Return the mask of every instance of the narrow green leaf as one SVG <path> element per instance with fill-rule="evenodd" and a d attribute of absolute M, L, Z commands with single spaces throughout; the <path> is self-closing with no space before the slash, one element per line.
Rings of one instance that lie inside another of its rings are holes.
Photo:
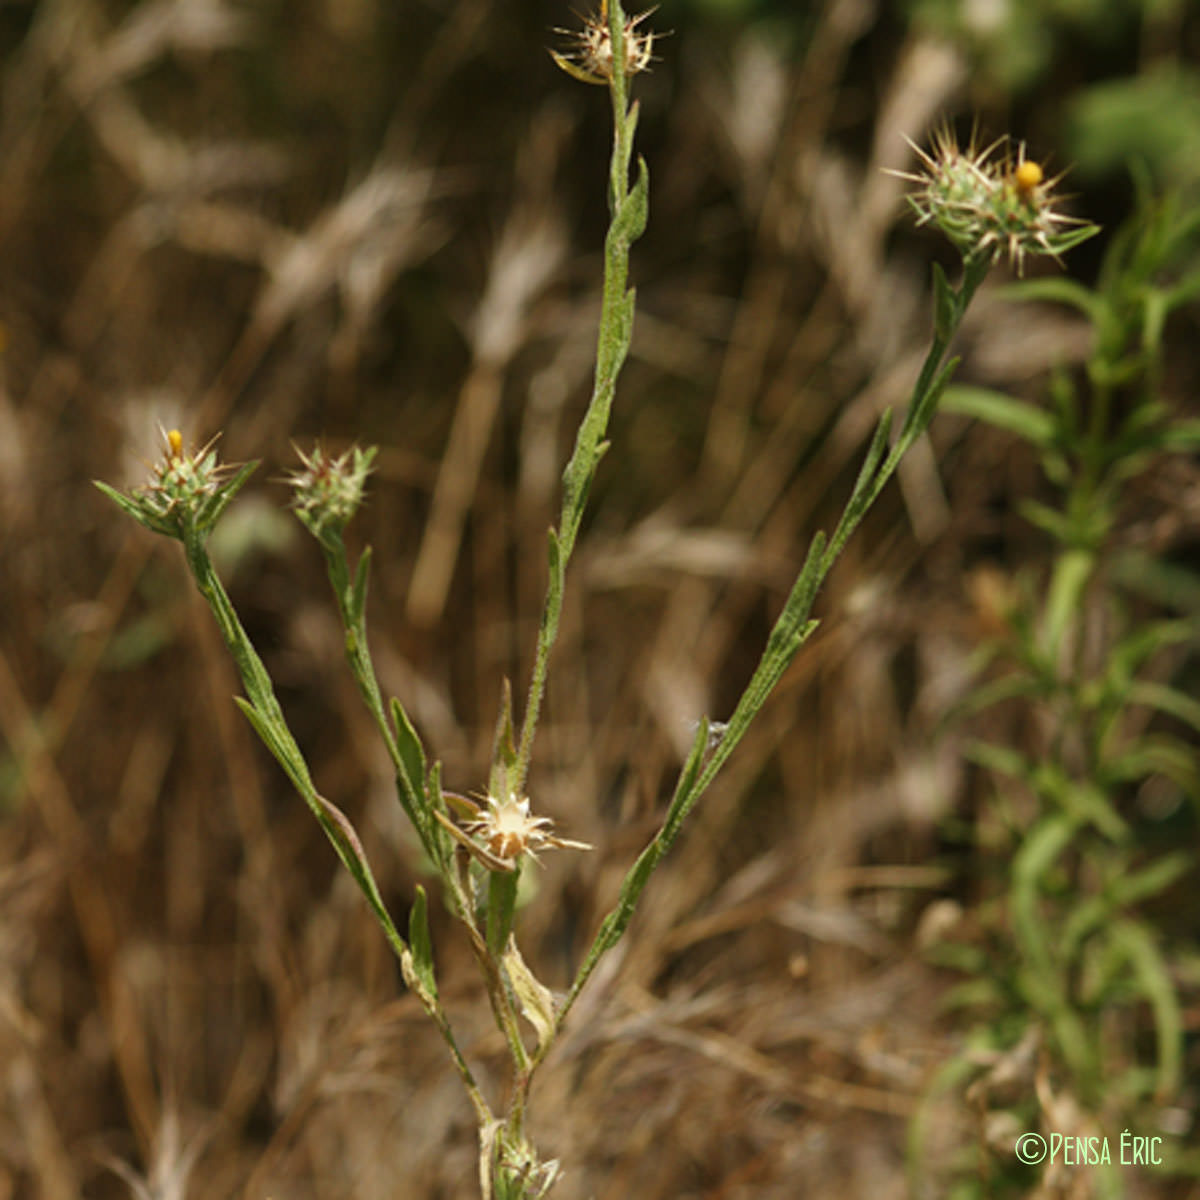
<path fill-rule="evenodd" d="M 424 816 L 428 806 L 422 787 L 426 776 L 426 760 L 421 742 L 405 710 L 397 698 L 391 700 L 391 711 L 402 768 L 400 782 L 416 812 Z"/>
<path fill-rule="evenodd" d="M 1077 246 L 1097 235 L 1101 232 L 1101 227 L 1093 224 L 1088 224 L 1071 230 L 1059 232 L 1054 235 L 1053 246 L 1055 254 L 1060 256 Z"/>
<path fill-rule="evenodd" d="M 93 479 L 93 485 L 113 502 L 121 508 L 124 513 L 153 532 L 160 533 L 167 533 L 168 531 L 160 527 L 158 523 L 151 520 L 143 510 L 142 506 L 137 502 L 103 481 Z"/>
<path fill-rule="evenodd" d="M 1117 906 L 1115 898 L 1109 890 L 1085 899 L 1074 906 L 1063 926 L 1060 944 L 1063 961 L 1070 961 L 1076 956 L 1083 941 L 1108 920 Z"/>
<path fill-rule="evenodd" d="M 1007 999 L 1007 990 L 995 981 L 984 977 L 977 977 L 952 986 L 938 1000 L 939 1011 L 952 1013 L 957 1009 L 991 1008 Z M 939 961 L 937 965 L 960 971 L 966 971 L 979 976 L 991 966 L 985 958 L 981 957 L 963 962 L 948 961 L 944 964 Z"/>
<path fill-rule="evenodd" d="M 337 806 L 328 801 L 315 790 L 306 767 L 286 729 L 277 734 L 271 721 L 240 697 L 235 697 L 236 702 L 267 747 L 277 759 L 312 812 L 316 816 L 343 864 L 349 871 L 370 905 L 395 952 L 401 956 L 407 949 L 383 903 L 360 840 L 353 826 Z"/>
<path fill-rule="evenodd" d="M 1015 932 L 1025 954 L 1034 968 L 1045 973 L 1044 981 L 1048 986 L 1057 976 L 1057 969 L 1047 941 L 1048 929 L 1041 910 L 1040 898 L 1043 884 L 1054 863 L 1074 838 L 1077 826 L 1073 819 L 1059 814 L 1043 819 L 1025 840 L 1013 860 L 1010 893 L 1010 900 Z"/>
<path fill-rule="evenodd" d="M 1110 569 L 1113 577 L 1124 588 L 1136 595 L 1150 599 L 1170 611 L 1188 613 L 1200 612 L 1200 572 L 1191 570 L 1179 563 L 1168 563 L 1159 556 L 1132 548 L 1114 552 Z"/>
<path fill-rule="evenodd" d="M 196 519 L 197 528 L 204 532 L 209 531 L 248 480 L 259 464 L 256 459 L 242 465 L 236 473 L 225 481 L 198 511 Z"/>
<path fill-rule="evenodd" d="M 1044 410 L 990 389 L 957 385 L 946 390 L 942 403 L 943 410 L 979 420 L 993 427 L 1013 433 L 1041 449 L 1049 447 L 1055 439 L 1055 424 L 1052 416 Z"/>
<path fill-rule="evenodd" d="M 1200 419 L 1187 419 L 1173 422 L 1163 433 L 1162 442 L 1165 449 L 1177 453 L 1192 453 L 1200 449 Z"/>
<path fill-rule="evenodd" d="M 547 590 L 539 627 L 534 666 L 527 695 L 513 786 L 519 790 L 523 788 L 531 760 L 533 742 L 537 727 L 551 652 L 556 638 L 562 608 L 565 555 L 569 555 L 577 527 L 583 499 L 575 490 L 578 486 L 572 464 L 581 456 L 578 440 L 576 450 L 564 474 L 564 496 L 562 522 L 567 543 L 565 548 L 554 528 L 549 528 L 547 538 L 548 570 Z"/>
<path fill-rule="evenodd" d="M 352 627 L 357 631 L 365 631 L 365 617 L 371 556 L 371 547 L 366 547 L 363 552 L 356 567 L 354 580 L 349 599 L 349 616 Z"/>
<path fill-rule="evenodd" d="M 1197 769 L 1194 745 L 1167 735 L 1143 735 L 1135 744 L 1122 754 L 1106 760 L 1103 765 L 1106 780 L 1135 782 L 1157 773 L 1177 784 L 1181 790 L 1194 799 L 1200 800 L 1200 773 Z"/>
<path fill-rule="evenodd" d="M 1161 893 L 1194 868 L 1196 859 L 1192 853 L 1177 851 L 1163 856 L 1143 869 L 1122 876 L 1115 880 L 1112 886 L 1113 902 L 1120 907 L 1128 908 Z"/>
<path fill-rule="evenodd" d="M 811 611 L 819 587 L 832 563 L 832 555 L 827 552 L 825 535 L 819 529 L 813 537 L 804 563 L 770 634 L 762 660 L 756 674 L 771 655 L 792 654 L 796 631 L 802 627 Z"/>
<path fill-rule="evenodd" d="M 494 958 L 500 958 L 509 940 L 513 926 L 520 873 L 519 865 L 514 871 L 488 871 L 488 891 L 486 929 L 487 945 Z"/>
<path fill-rule="evenodd" d="M 1179 1000 L 1167 965 L 1157 945 L 1153 931 L 1142 922 L 1122 921 L 1115 926 L 1112 935 L 1128 956 L 1141 992 L 1147 1000 L 1154 1015 L 1158 1050 L 1158 1074 L 1157 1099 L 1162 1103 L 1178 1091 L 1182 1075 L 1183 1053 L 1183 1019 Z"/>
<path fill-rule="evenodd" d="M 646 846 L 622 881 L 617 903 L 604 918 L 575 978 L 557 1019 L 560 1024 L 603 955 L 620 940 L 628 926 L 641 896 L 653 872 L 669 848 L 691 806 L 703 790 L 698 778 L 709 742 L 709 725 L 707 719 L 702 719 L 680 776 L 663 826 L 656 837 Z M 718 747 L 718 755 L 730 739 L 728 730 Z"/>
<path fill-rule="evenodd" d="M 845 510 L 847 514 L 863 512 L 870 502 L 873 492 L 872 486 L 880 463 L 887 448 L 893 417 L 891 409 L 886 409 L 881 415 L 873 435 L 871 443 L 861 466 Z"/>
<path fill-rule="evenodd" d="M 1022 671 L 994 679 L 971 691 L 953 710 L 954 718 L 960 719 L 983 712 L 997 704 L 1016 698 L 1029 699 L 1038 697 L 1044 690 L 1043 684 L 1037 679 Z"/>
<path fill-rule="evenodd" d="M 1134 683 L 1127 694 L 1128 704 L 1149 707 L 1180 720 L 1200 733 L 1200 702 L 1180 691 L 1167 685 L 1146 681 Z"/>
<path fill-rule="evenodd" d="M 940 406 L 943 395 L 960 362 L 960 358 L 956 357 L 950 359 L 943 365 L 930 385 L 925 395 L 918 400 L 909 440 L 913 440 L 929 427 Z"/>
<path fill-rule="evenodd" d="M 1155 622 L 1136 628 L 1117 643 L 1109 653 L 1106 674 L 1111 686 L 1121 688 L 1129 682 L 1136 671 L 1151 657 L 1168 646 L 1200 640 L 1200 629 L 1191 621 L 1170 619 Z"/>
<path fill-rule="evenodd" d="M 680 775 L 661 831 L 656 840 L 662 843 L 664 853 L 670 847 L 685 817 L 700 793 L 697 783 L 709 744 L 710 725 L 706 716 L 699 720 L 697 731 Z M 727 729 L 723 742 L 729 738 L 731 731 Z"/>
<path fill-rule="evenodd" d="M 636 308 L 636 288 L 630 287 L 625 293 L 623 299 L 619 302 L 621 306 L 618 310 L 619 316 L 619 341 L 620 351 L 614 362 L 614 372 L 619 371 L 627 356 L 631 344 Z"/>
<path fill-rule="evenodd" d="M 425 792 L 432 808 L 448 811 L 441 785 L 441 764 L 436 759 L 430 766 L 426 776 L 425 785 Z"/>
<path fill-rule="evenodd" d="M 1094 570 L 1094 555 L 1085 549 L 1071 549 L 1062 554 L 1056 564 L 1050 584 L 1045 616 L 1043 645 L 1046 656 L 1052 662 L 1057 662 L 1066 632 L 1080 611 L 1083 593 Z"/>
<path fill-rule="evenodd" d="M 1165 292 L 1167 307 L 1172 312 L 1179 307 L 1189 304 L 1200 295 L 1200 270 L 1192 270 Z"/>
<path fill-rule="evenodd" d="M 550 527 L 547 538 L 549 585 L 555 591 L 555 595 L 560 594 L 563 582 L 563 569 L 561 544 L 556 531 Z"/>
<path fill-rule="evenodd" d="M 290 734 L 278 735 L 271 720 L 258 711 L 252 704 L 243 698 L 234 696 L 234 701 L 249 721 L 262 742 L 279 763 L 297 790 L 305 797 L 312 791 L 312 783 L 306 765 L 300 757 Z"/>
<path fill-rule="evenodd" d="M 953 1093 L 956 1097 L 978 1071 L 978 1065 L 973 1056 L 965 1052 L 954 1056 L 934 1070 L 933 1077 L 917 1097 L 915 1110 L 908 1124 L 905 1155 L 905 1173 L 907 1180 L 907 1194 L 914 1196 L 928 1195 L 928 1182 L 930 1170 L 930 1156 L 926 1147 L 931 1147 L 934 1132 L 940 1137 L 944 1128 L 945 1097 Z"/>
<path fill-rule="evenodd" d="M 1061 303 L 1075 308 L 1095 324 L 1099 313 L 1096 295 L 1076 281 L 1059 276 L 1048 276 L 1043 278 L 1012 283 L 1001 288 L 999 294 L 1002 299 L 1013 301 L 1040 301 Z"/>
<path fill-rule="evenodd" d="M 421 885 L 417 885 L 409 917 L 409 943 L 412 953 L 414 970 L 430 996 L 437 996 L 437 989 L 431 941 L 428 923 L 427 902 L 425 890 Z"/>
<path fill-rule="evenodd" d="M 1035 526 L 1047 533 L 1055 540 L 1064 543 L 1070 542 L 1073 531 L 1069 516 L 1040 502 L 1026 499 L 1019 502 L 1017 507 L 1021 516 Z"/>
<path fill-rule="evenodd" d="M 512 717 L 511 682 L 505 677 L 502 686 L 502 696 L 493 738 L 492 759 L 489 781 L 489 793 L 498 799 L 506 799 L 513 790 L 521 786 L 516 774 L 517 758 Z"/>
<path fill-rule="evenodd" d="M 936 340 L 947 344 L 953 336 L 959 320 L 958 297 L 939 264 L 935 263 L 933 267 L 934 301 L 934 329 Z"/>
<path fill-rule="evenodd" d="M 305 798 L 316 811 L 321 824 L 339 856 L 368 902 L 394 951 L 403 963 L 410 954 L 409 949 L 396 928 L 384 904 L 360 840 L 353 826 L 340 809 L 315 791 L 305 793 Z"/>
<path fill-rule="evenodd" d="M 648 190 L 649 186 L 648 169 L 644 157 L 638 156 L 638 179 L 623 203 L 614 225 L 622 238 L 628 243 L 635 241 L 644 233 L 648 218 Z"/>
<path fill-rule="evenodd" d="M 1164 324 L 1169 313 L 1168 294 L 1157 288 L 1148 288 L 1144 295 L 1142 347 L 1154 355 L 1160 354 Z"/>
<path fill-rule="evenodd" d="M 640 102 L 634 101 L 630 106 L 625 118 L 625 133 L 628 145 L 632 146 L 636 131 L 640 109 Z M 641 163 L 641 159 L 639 155 L 639 164 Z"/>
<path fill-rule="evenodd" d="M 999 774 L 1026 782 L 1030 781 L 1033 774 L 1032 764 L 1021 752 L 1011 747 L 973 738 L 963 746 L 963 754 L 966 759 Z"/>
<path fill-rule="evenodd" d="M 1091 824 L 1112 841 L 1119 843 L 1128 840 L 1131 832 L 1127 823 L 1118 813 L 1102 790 L 1090 782 L 1082 781 L 1068 781 L 1062 793 L 1064 807 L 1067 812 Z"/>

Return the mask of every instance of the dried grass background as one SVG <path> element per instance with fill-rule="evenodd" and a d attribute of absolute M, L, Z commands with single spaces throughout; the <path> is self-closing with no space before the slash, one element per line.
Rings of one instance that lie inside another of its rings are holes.
<path fill-rule="evenodd" d="M 374 1200 L 474 1195 L 474 1132 L 468 1105 L 373 923 L 315 825 L 232 705 L 236 676 L 172 546 L 130 526 L 88 481 L 137 482 L 163 424 L 265 465 L 220 534 L 221 563 L 323 790 L 356 820 L 394 913 L 403 914 L 424 871 L 395 801 L 386 760 L 342 663 L 339 631 L 314 549 L 280 508 L 290 440 L 382 446 L 370 502 L 351 533 L 375 548 L 370 627 L 385 692 L 402 696 L 451 787 L 481 786 L 503 678 L 528 679 L 561 466 L 588 389 L 597 314 L 609 113 L 606 98 L 556 73 L 544 49 L 568 7 L 457 1 L 40 0 L 1 5 L 0 312 L 6 344 L 0 400 L 0 1199 Z M 905 399 L 926 337 L 928 261 L 943 249 L 911 231 L 890 175 L 936 116 L 982 105 L 987 127 L 1051 140 L 1060 92 L 1020 109 L 977 87 L 964 49 L 928 39 L 882 2 L 831 0 L 765 23 L 723 24 L 680 2 L 653 18 L 675 32 L 643 84 L 641 146 L 652 167 L 652 222 L 633 254 L 640 303 L 635 338 L 571 586 L 531 783 L 535 804 L 596 852 L 548 856 L 521 926 L 530 964 L 561 988 L 660 815 L 697 716 L 729 711 L 813 531 L 831 524 L 878 412 Z M 923 913 L 962 886 L 938 833 L 945 814 L 970 812 L 973 784 L 936 722 L 963 687 L 964 661 L 987 630 L 989 576 L 1046 552 L 1010 506 L 1039 485 L 1033 463 L 1003 437 L 945 418 L 851 547 L 820 600 L 825 621 L 651 887 L 630 935 L 593 981 L 534 1093 L 534 1138 L 567 1163 L 563 1200 L 904 1197 L 907 1118 L 958 1036 L 936 1007 L 946 981 L 922 963 L 915 936 Z M 1059 314 L 1001 307 L 983 293 L 964 340 L 969 377 L 1020 391 L 1050 363 L 1079 361 L 1087 333 Z M 504 1058 L 461 938 L 434 906 L 439 978 L 469 1055 L 497 1087 Z M 1186 486 L 1157 501 L 1180 539 L 1197 527 Z M 946 1112 L 946 1140 L 975 1137 L 969 1112 Z M 1136 1196 L 1198 1195 L 1146 1179 L 1128 1181 Z"/>

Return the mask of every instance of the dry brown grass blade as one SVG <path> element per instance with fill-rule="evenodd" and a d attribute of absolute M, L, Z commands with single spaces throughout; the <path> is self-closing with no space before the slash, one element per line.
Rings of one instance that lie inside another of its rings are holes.
<path fill-rule="evenodd" d="M 120 939 L 105 883 L 88 859 L 86 829 L 70 791 L 55 764 L 53 754 L 39 732 L 41 725 L 27 704 L 4 656 L 0 653 L 0 724 L 10 747 L 17 748 L 23 759 L 24 790 L 54 841 L 57 853 L 70 865 L 65 874 L 76 920 L 87 951 L 89 965 L 114 1039 L 114 1052 L 131 1123 L 147 1147 L 158 1123 L 158 1106 L 148 1052 L 135 1002 L 120 960 Z"/>
<path fill-rule="evenodd" d="M 531 311 L 558 273 L 566 251 L 565 233 L 550 191 L 568 124 L 552 109 L 533 125 L 516 170 L 517 199 L 492 253 L 486 285 L 471 322 L 472 366 L 458 397 L 455 414 L 433 494 L 428 521 L 415 564 L 407 602 L 408 617 L 418 626 L 428 627 L 440 618 L 458 557 L 466 515 L 476 493 L 484 457 L 497 417 L 507 368 L 530 334 Z"/>

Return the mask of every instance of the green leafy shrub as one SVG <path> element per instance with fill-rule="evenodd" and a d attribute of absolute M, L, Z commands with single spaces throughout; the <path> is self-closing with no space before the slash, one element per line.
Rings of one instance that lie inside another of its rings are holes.
<path fill-rule="evenodd" d="M 1164 329 L 1172 314 L 1200 296 L 1200 210 L 1144 198 L 1131 222 L 1115 236 L 1094 289 L 1057 278 L 1014 285 L 1012 299 L 1070 305 L 1090 322 L 1094 343 L 1081 378 L 1062 371 L 1050 378 L 1044 407 L 982 389 L 951 387 L 943 404 L 1028 443 L 1040 462 L 1050 499 L 1026 499 L 1022 514 L 1043 533 L 1053 553 L 1044 569 L 1025 567 L 999 591 L 996 615 L 1004 631 L 977 651 L 977 684 L 955 716 L 976 732 L 967 751 L 986 781 L 988 796 L 971 832 L 971 936 L 954 935 L 936 946 L 935 958 L 965 976 L 946 999 L 972 1027 L 966 1049 L 945 1068 L 937 1087 L 965 1097 L 980 1120 L 979 1135 L 962 1156 L 957 1196 L 1025 1194 L 1040 1168 L 1021 1166 L 1012 1149 L 1022 1131 L 1117 1138 L 1123 1129 L 1157 1135 L 1174 1131 L 1171 1107 L 1186 1079 L 1185 997 L 1199 982 L 1185 940 L 1195 937 L 1196 836 L 1200 830 L 1200 703 L 1196 698 L 1200 574 L 1156 554 L 1134 523 L 1135 501 L 1176 457 L 1200 450 L 1200 420 L 1177 412 L 1163 399 Z M 1097 1195 L 1124 1196 L 1122 1166 L 1097 1166 Z M 1196 1160 L 1169 1136 L 1162 1171 L 1196 1169 Z M 931 1131 L 929 1107 L 915 1129 L 916 1162 Z"/>

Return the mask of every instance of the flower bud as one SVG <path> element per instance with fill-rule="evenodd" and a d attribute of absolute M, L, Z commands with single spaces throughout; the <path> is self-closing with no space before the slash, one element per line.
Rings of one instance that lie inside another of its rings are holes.
<path fill-rule="evenodd" d="M 361 505 L 376 448 L 364 451 L 356 446 L 336 458 L 328 456 L 318 444 L 309 456 L 297 450 L 303 468 L 294 472 L 287 478 L 293 489 L 293 508 L 304 525 L 318 540 L 324 542 L 332 534 L 337 538 Z"/>

